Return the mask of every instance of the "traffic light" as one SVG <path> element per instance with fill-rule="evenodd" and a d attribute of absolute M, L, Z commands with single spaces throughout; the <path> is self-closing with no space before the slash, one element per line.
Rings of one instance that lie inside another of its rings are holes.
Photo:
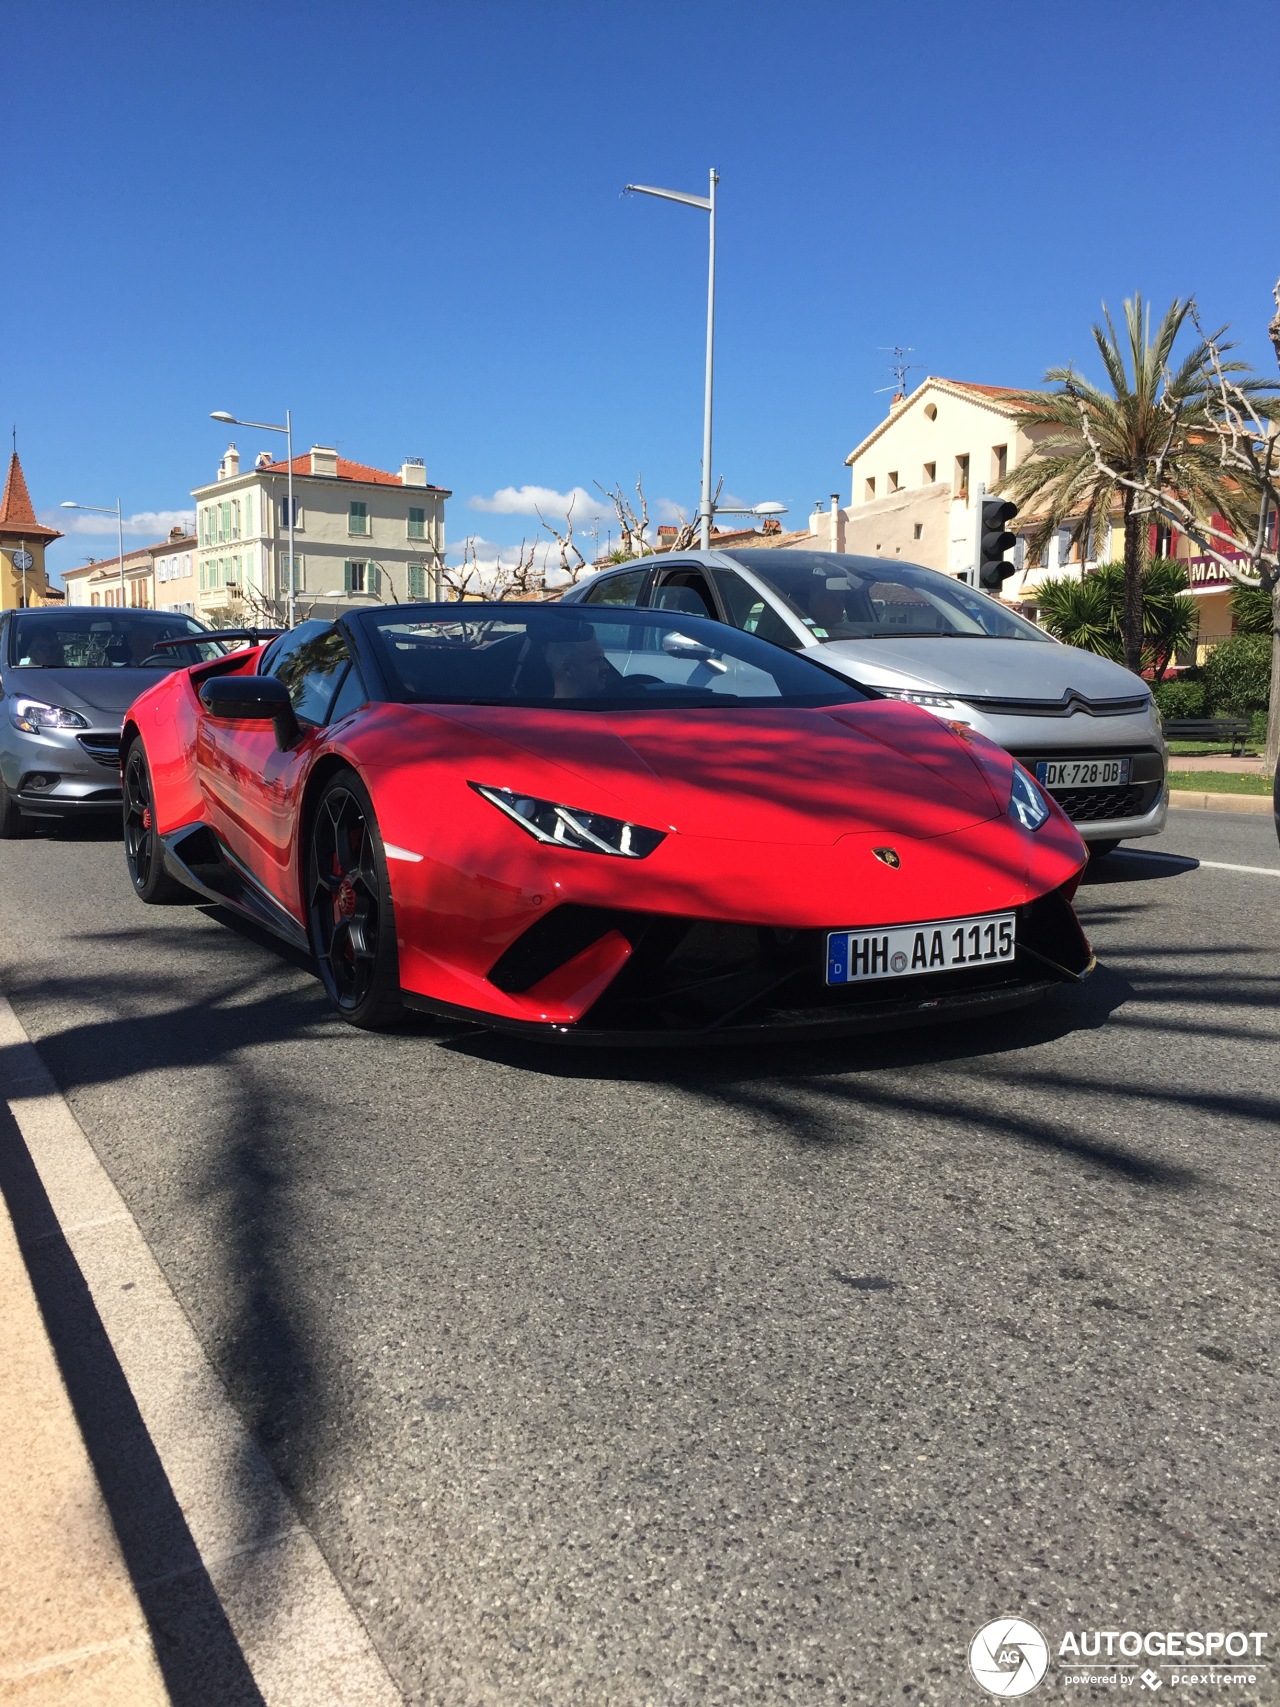
<path fill-rule="evenodd" d="M 978 586 L 986 591 L 998 593 L 1006 579 L 1015 572 L 1015 564 L 1005 561 L 1005 554 L 1016 545 L 1016 537 L 1006 526 L 1018 513 L 1018 506 L 1006 499 L 984 496 L 980 499 L 981 511 L 978 521 L 976 564 Z"/>

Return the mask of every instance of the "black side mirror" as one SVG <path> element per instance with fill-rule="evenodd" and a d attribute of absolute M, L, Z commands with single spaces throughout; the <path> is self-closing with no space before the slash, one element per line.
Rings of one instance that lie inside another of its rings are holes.
<path fill-rule="evenodd" d="M 210 717 L 228 721 L 271 722 L 274 726 L 278 746 L 285 751 L 297 743 L 299 726 L 287 689 L 279 679 L 272 676 L 227 675 L 210 677 L 200 685 L 199 698 Z"/>

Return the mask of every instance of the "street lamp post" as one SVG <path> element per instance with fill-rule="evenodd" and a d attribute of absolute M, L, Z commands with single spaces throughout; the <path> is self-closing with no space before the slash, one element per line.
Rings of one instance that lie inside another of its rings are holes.
<path fill-rule="evenodd" d="M 710 549 L 713 508 L 712 491 L 712 442 L 716 227 L 716 190 L 719 180 L 717 171 L 713 167 L 709 173 L 709 194 L 706 198 L 640 184 L 625 185 L 626 193 L 639 193 L 692 206 L 709 213 L 709 254 L 702 476 L 699 512 L 700 522 L 700 549 Z"/>
<path fill-rule="evenodd" d="M 66 509 L 78 510 L 115 516 L 117 521 L 119 564 L 120 603 L 123 608 L 126 604 L 123 553 L 122 519 L 121 504 L 119 498 L 114 508 L 85 505 L 65 500 L 59 507 Z"/>
<path fill-rule="evenodd" d="M 294 539 L 295 514 L 293 490 L 293 468 L 291 411 L 287 409 L 285 425 L 243 420 L 223 411 L 211 412 L 210 418 L 225 424 L 239 425 L 258 430 L 267 430 L 284 434 L 286 439 L 287 475 L 288 547 L 289 563 L 286 605 L 287 611 L 287 626 L 291 629 L 295 623 L 295 585 L 296 577 Z"/>

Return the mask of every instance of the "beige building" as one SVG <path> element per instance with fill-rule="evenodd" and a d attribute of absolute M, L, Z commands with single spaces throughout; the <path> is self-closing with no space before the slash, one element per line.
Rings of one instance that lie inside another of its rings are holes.
<path fill-rule="evenodd" d="M 45 565 L 45 547 L 63 535 L 59 531 L 39 523 L 35 514 L 16 449 L 12 453 L 0 507 L 0 609 L 4 610 L 60 602 L 61 594 L 49 585 Z"/>
<path fill-rule="evenodd" d="M 153 572 L 153 607 L 159 610 L 171 610 L 190 616 L 196 615 L 196 598 L 198 579 L 197 537 L 175 527 L 164 545 L 152 548 Z"/>
<path fill-rule="evenodd" d="M 1015 425 L 1017 390 L 928 376 L 908 397 L 895 396 L 888 415 L 845 459 L 851 471 L 851 496 L 846 508 L 833 493 L 830 510 L 817 510 L 810 519 L 810 529 L 826 549 L 899 558 L 959 576 L 967 575 L 975 561 L 979 498 L 1034 452 L 1036 438 Z M 1039 563 L 1028 564 L 1021 539 L 1014 558 L 1019 570 L 1005 585 L 1003 597 L 1018 601 L 1046 568 L 1056 572 L 1079 560 L 1079 549 L 1065 529 Z"/>
<path fill-rule="evenodd" d="M 907 397 L 895 396 L 888 415 L 845 459 L 851 471 L 851 503 L 843 507 L 838 494 L 811 515 L 809 542 L 814 548 L 898 558 L 959 576 L 967 575 L 976 560 L 977 497 L 995 489 L 1005 474 L 1036 454 L 1036 443 L 1054 429 L 1018 430 L 1015 389 L 929 377 Z M 1033 561 L 1025 546 L 1026 518 L 1016 518 L 1012 528 L 1021 534 L 1012 557 L 1017 571 L 1005 583 L 1000 596 L 1035 613 L 1037 585 L 1047 575 L 1079 575 L 1099 562 L 1119 560 L 1123 553 L 1123 530 L 1118 509 L 1100 539 L 1083 540 L 1078 526 L 1061 528 Z M 1151 525 L 1150 553 L 1185 562 L 1192 594 L 1200 608 L 1198 658 L 1233 629 L 1230 605 L 1233 583 L 1197 546 L 1171 528 Z"/>
<path fill-rule="evenodd" d="M 165 540 L 125 551 L 122 568 L 120 556 L 89 561 L 63 573 L 67 604 L 92 607 L 148 609 L 175 609 L 194 614 L 194 536 L 176 526 Z M 180 574 L 185 560 L 185 582 L 174 577 Z"/>
<path fill-rule="evenodd" d="M 294 547 L 293 583 L 298 617 L 370 601 L 393 603 L 438 596 L 445 547 L 444 502 L 452 493 L 428 483 L 423 462 L 409 459 L 396 474 L 349 461 L 328 447 L 316 446 L 293 461 Z M 198 509 L 194 614 L 217 624 L 284 618 L 289 581 L 288 546 L 288 467 L 264 453 L 243 473 L 237 448 L 231 444 L 221 461 L 216 481 L 192 492 Z"/>

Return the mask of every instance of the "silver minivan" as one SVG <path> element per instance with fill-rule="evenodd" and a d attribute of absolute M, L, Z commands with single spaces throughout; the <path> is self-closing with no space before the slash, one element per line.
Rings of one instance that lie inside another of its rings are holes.
<path fill-rule="evenodd" d="M 945 574 L 893 559 L 790 549 L 746 549 L 653 556 L 603 571 L 564 593 L 565 602 L 648 606 L 712 617 L 792 649 L 810 649 L 815 660 L 881 693 L 920 705 L 949 721 L 967 724 L 1013 753 L 1068 814 L 1097 856 L 1123 839 L 1158 834 L 1167 810 L 1166 753 L 1160 719 L 1147 684 L 1117 663 L 1056 641 L 997 601 Z"/>

